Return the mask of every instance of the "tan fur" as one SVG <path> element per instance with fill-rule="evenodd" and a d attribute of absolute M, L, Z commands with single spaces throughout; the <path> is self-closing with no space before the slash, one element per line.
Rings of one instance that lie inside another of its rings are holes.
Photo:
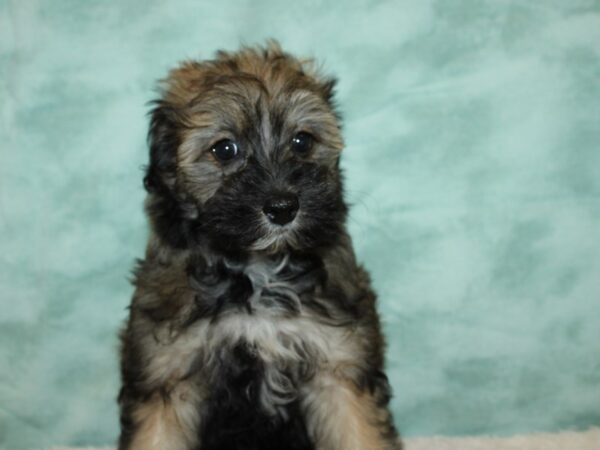
<path fill-rule="evenodd" d="M 169 330 L 165 327 L 152 337 L 148 337 L 144 346 L 148 354 L 148 383 L 158 386 L 166 384 L 172 379 L 182 379 L 186 377 L 195 360 L 199 355 L 199 348 L 219 348 L 229 343 L 234 343 L 242 339 L 256 346 L 261 359 L 268 363 L 301 363 L 303 355 L 298 350 L 304 345 L 310 347 L 315 354 L 321 355 L 321 365 L 332 372 L 339 366 L 360 358 L 358 335 L 350 329 L 330 326 L 317 322 L 309 317 L 288 319 L 275 317 L 262 317 L 257 314 L 249 318 L 233 314 L 223 317 L 216 325 L 206 321 L 190 326 L 186 331 L 171 340 L 165 337 L 165 342 L 161 342 L 161 336 L 168 336 Z"/>
<path fill-rule="evenodd" d="M 129 448 L 133 450 L 188 450 L 198 445 L 196 433 L 200 418 L 195 410 L 199 400 L 199 392 L 197 388 L 189 383 L 180 381 L 169 393 L 155 394 L 147 402 L 140 404 L 134 412 L 133 416 L 140 426 Z"/>
<path fill-rule="evenodd" d="M 329 149 L 342 150 L 343 144 L 337 119 L 325 105 L 322 97 L 328 95 L 323 90 L 323 80 L 311 60 L 297 61 L 286 57 L 280 46 L 272 41 L 265 51 L 266 58 L 255 48 L 246 48 L 234 54 L 219 52 L 215 60 L 200 63 L 188 61 L 172 71 L 162 83 L 163 96 L 166 104 L 177 107 L 189 128 L 183 135 L 178 157 L 180 168 L 201 158 L 200 151 L 220 139 L 227 138 L 226 134 L 219 136 L 219 130 L 214 128 L 219 122 L 219 114 L 238 118 L 237 125 L 243 125 L 245 117 L 243 108 L 260 104 L 265 119 L 269 117 L 267 111 L 275 110 L 286 111 L 288 119 L 287 126 L 313 132 L 318 128 Z M 331 158 L 336 157 L 321 150 L 317 156 Z M 210 142 L 204 141 L 203 136 L 210 137 Z"/>
<path fill-rule="evenodd" d="M 368 392 L 359 390 L 350 381 L 339 378 L 328 371 L 317 375 L 307 389 L 304 403 L 309 431 L 315 441 L 318 450 L 390 450 L 398 448 L 390 445 L 390 441 L 382 436 L 378 425 L 390 418 L 387 409 L 378 407 Z"/>

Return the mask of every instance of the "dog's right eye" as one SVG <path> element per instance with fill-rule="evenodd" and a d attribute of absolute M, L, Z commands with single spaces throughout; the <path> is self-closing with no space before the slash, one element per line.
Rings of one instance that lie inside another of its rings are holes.
<path fill-rule="evenodd" d="M 313 147 L 314 139 L 312 135 L 306 132 L 298 132 L 293 138 L 291 142 L 291 147 L 294 153 L 300 156 L 307 156 L 312 148 Z"/>
<path fill-rule="evenodd" d="M 214 155 L 216 159 L 222 162 L 226 162 L 232 160 L 237 156 L 239 152 L 237 144 L 231 140 L 225 139 L 216 143 L 211 149 L 212 154 Z"/>

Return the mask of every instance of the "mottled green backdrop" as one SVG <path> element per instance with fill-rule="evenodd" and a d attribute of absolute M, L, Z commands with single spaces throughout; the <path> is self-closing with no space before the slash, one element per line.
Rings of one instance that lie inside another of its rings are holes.
<path fill-rule="evenodd" d="M 344 159 L 349 197 L 353 204 L 350 226 L 360 258 L 372 272 L 389 341 L 389 374 L 396 394 L 392 404 L 400 430 L 406 435 L 507 433 L 600 426 L 600 2 L 595 0 L 513 1 L 422 0 L 404 1 L 157 1 L 0 0 L 0 447 L 17 450 L 53 444 L 111 444 L 117 434 L 117 329 L 124 318 L 131 291 L 127 278 L 135 257 L 142 255 L 146 226 L 142 211 L 141 167 L 146 160 L 147 101 L 153 97 L 154 82 L 181 58 L 210 57 L 215 50 L 276 38 L 291 52 L 319 57 L 327 71 L 339 75 L 339 102 L 345 118 L 346 149 Z"/>

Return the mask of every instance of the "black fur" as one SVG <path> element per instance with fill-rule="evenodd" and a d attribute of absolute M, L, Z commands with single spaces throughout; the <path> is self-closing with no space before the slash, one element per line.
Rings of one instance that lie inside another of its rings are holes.
<path fill-rule="evenodd" d="M 235 251 L 247 248 L 264 234 L 258 215 L 267 198 L 275 191 L 280 190 L 292 192 L 298 196 L 302 215 L 298 226 L 296 249 L 316 251 L 320 248 L 334 245 L 341 233 L 347 212 L 347 208 L 343 200 L 341 184 L 338 175 L 325 168 L 309 162 L 288 161 L 278 167 L 275 175 L 254 158 L 250 158 L 244 170 L 240 173 L 233 175 L 201 209 L 203 227 L 215 249 L 226 252 Z"/>
<path fill-rule="evenodd" d="M 200 441 L 204 450 L 314 450 L 314 446 L 308 435 L 298 403 L 295 401 L 285 406 L 285 415 L 269 416 L 260 407 L 259 398 L 264 369 L 261 361 L 253 355 L 252 348 L 242 341 L 220 361 L 219 375 L 212 383 L 212 392 L 207 405 L 207 420 L 201 430 Z"/>
<path fill-rule="evenodd" d="M 231 309 L 236 309 L 242 313 L 253 314 L 252 306 L 249 301 L 253 293 L 260 289 L 260 304 L 267 307 L 275 307 L 291 316 L 299 314 L 299 305 L 294 298 L 299 297 L 304 307 L 314 309 L 326 318 L 327 306 L 318 302 L 312 295 L 317 288 L 328 289 L 327 276 L 321 259 L 313 254 L 295 253 L 288 257 L 288 261 L 277 275 L 277 280 L 285 284 L 285 287 L 272 288 L 255 286 L 244 271 L 246 261 L 242 259 L 222 259 L 210 266 L 199 254 L 192 257 L 187 269 L 190 286 L 198 293 L 195 297 L 195 308 L 186 323 L 191 324 L 201 319 L 208 319 L 216 323 L 221 313 Z M 272 266 L 276 266 L 281 262 L 276 256 L 268 260 Z"/>

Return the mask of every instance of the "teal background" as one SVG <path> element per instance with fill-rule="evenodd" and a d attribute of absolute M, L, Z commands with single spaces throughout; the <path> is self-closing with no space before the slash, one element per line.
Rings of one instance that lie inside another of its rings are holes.
<path fill-rule="evenodd" d="M 395 390 L 393 408 L 400 430 L 406 435 L 511 433 L 600 426 L 600 1 L 390 1 L 186 1 L 122 0 L 117 2 L 0 0 L 0 447 L 17 450 L 59 444 L 112 444 L 117 434 L 117 331 L 124 318 L 132 289 L 127 280 L 134 258 L 142 255 L 146 230 L 142 207 L 141 167 L 146 161 L 147 101 L 153 98 L 155 81 L 182 58 L 210 57 L 217 48 L 233 49 L 275 36 L 289 52 L 318 57 L 327 72 L 340 76 L 338 99 L 345 118 L 347 191 L 353 206 L 349 224 L 359 257 L 372 272 L 389 341 L 389 375 Z"/>

